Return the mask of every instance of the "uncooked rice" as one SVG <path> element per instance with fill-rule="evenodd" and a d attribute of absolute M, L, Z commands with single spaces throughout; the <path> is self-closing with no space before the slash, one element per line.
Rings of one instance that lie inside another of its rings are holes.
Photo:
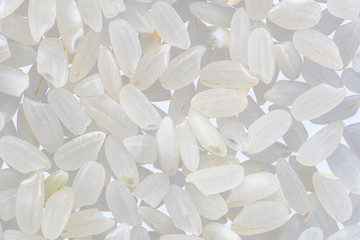
<path fill-rule="evenodd" d="M 360 66 L 360 0 L 0 0 L 0 240 L 294 240 L 360 240 Z"/>

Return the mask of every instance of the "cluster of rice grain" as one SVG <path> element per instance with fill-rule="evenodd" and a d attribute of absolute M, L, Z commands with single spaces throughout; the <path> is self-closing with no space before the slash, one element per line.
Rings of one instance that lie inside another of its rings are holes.
<path fill-rule="evenodd" d="M 360 0 L 66 0 L 0 0 L 0 240 L 288 240 L 360 240 L 360 62 Z"/>

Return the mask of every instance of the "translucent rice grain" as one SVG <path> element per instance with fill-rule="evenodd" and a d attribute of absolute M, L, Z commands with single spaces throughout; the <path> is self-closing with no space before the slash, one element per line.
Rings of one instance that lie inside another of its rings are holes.
<path fill-rule="evenodd" d="M 128 186 L 134 187 L 138 185 L 139 181 L 139 174 L 133 157 L 127 150 L 123 145 L 121 140 L 114 136 L 108 136 L 105 142 L 105 154 L 113 173 L 115 177 L 124 181 Z"/>
<path fill-rule="evenodd" d="M 7 189 L 0 192 L 0 206 L 1 204 L 0 213 L 0 219 L 3 221 L 8 221 L 15 218 L 16 214 L 16 198 L 18 190 L 17 188 L 13 188 L 11 189 Z M 1 237 L 1 233 L 0 235 Z"/>
<path fill-rule="evenodd" d="M 337 121 L 345 120 L 350 118 L 356 114 L 357 113 L 360 106 L 360 96 L 358 95 L 352 95 L 344 98 L 342 102 L 329 112 L 315 119 L 314 119 L 310 121 L 317 124 L 325 124 Z"/>
<path fill-rule="evenodd" d="M 76 0 L 79 10 L 81 16 L 84 23 L 89 26 L 92 30 L 96 32 L 100 32 L 102 28 L 102 14 L 100 5 L 98 1 L 84 0 Z"/>
<path fill-rule="evenodd" d="M 198 144 L 196 139 L 188 122 L 188 120 L 185 120 L 181 123 L 176 125 L 175 128 L 177 137 L 178 149 L 182 160 L 187 169 L 191 171 L 195 171 L 198 167 L 199 163 L 199 155 Z"/>
<path fill-rule="evenodd" d="M 245 127 L 247 128 L 257 119 L 264 115 L 264 111 L 257 105 L 251 96 L 248 96 L 248 107 L 242 112 L 238 115 Z"/>
<path fill-rule="evenodd" d="M 80 102 L 87 112 L 96 122 L 99 126 L 107 130 L 111 133 L 121 138 L 132 136 L 136 134 L 138 130 L 137 126 L 127 117 L 121 105 L 110 97 L 106 95 L 99 95 L 101 96 L 85 97 L 80 98 Z"/>
<path fill-rule="evenodd" d="M 268 13 L 268 11 L 272 8 L 273 2 L 270 0 L 245 0 L 245 7 L 248 15 L 251 20 L 255 21 L 259 21 L 267 17 Z"/>
<path fill-rule="evenodd" d="M 210 90 L 202 91 L 194 96 L 191 101 L 191 106 L 195 109 L 199 111 L 203 114 L 210 118 L 228 117 L 233 116 L 244 110 L 247 106 L 247 99 L 246 94 L 243 90 L 223 89 L 212 89 Z"/>
<path fill-rule="evenodd" d="M 69 131 L 76 135 L 79 135 L 84 133 L 87 127 L 91 124 L 91 120 L 87 113 L 83 109 L 76 98 L 68 91 L 64 89 L 54 89 L 49 92 L 47 97 L 49 104 L 51 108 L 62 122 Z"/>
<path fill-rule="evenodd" d="M 148 99 L 153 102 L 157 102 L 166 101 L 170 100 L 172 96 L 171 93 L 171 91 L 164 89 L 159 81 L 156 81 L 151 87 L 147 89 L 143 92 Z"/>
<path fill-rule="evenodd" d="M 16 68 L 19 68 L 31 65 L 35 63 L 36 61 L 36 52 L 33 48 L 32 46 L 23 45 L 23 44 L 16 42 L 10 42 L 8 45 L 9 49 L 11 53 L 11 56 L 2 63 Z M 0 54 L 1 56 L 1 51 Z"/>
<path fill-rule="evenodd" d="M 335 16 L 330 13 L 329 13 L 328 9 L 326 9 L 322 11 L 322 12 L 320 20 L 313 28 L 313 29 L 318 31 L 326 35 L 328 35 L 334 31 L 344 20 Z"/>
<path fill-rule="evenodd" d="M 295 49 L 306 57 L 315 62 L 323 66 L 333 69 L 338 70 L 342 69 L 344 65 L 340 55 L 339 50 L 334 41 L 329 38 L 325 35 L 319 32 L 314 30 L 309 29 L 307 30 L 300 30 L 296 32 L 293 37 L 293 42 Z"/>
<path fill-rule="evenodd" d="M 334 43 L 337 45 L 343 64 L 344 67 L 348 65 L 356 53 L 359 47 L 360 43 L 360 20 L 358 20 L 343 25 L 337 28 L 335 32 L 335 34 L 333 38 Z M 360 5 L 360 0 L 359 3 Z M 360 6 L 359 9 L 360 11 Z"/>
<path fill-rule="evenodd" d="M 246 47 L 245 50 L 242 46 L 248 46 L 248 41 L 251 31 L 250 21 L 245 9 L 240 7 L 234 14 L 232 19 L 230 31 L 230 43 L 229 48 L 231 59 L 234 61 L 240 61 L 244 66 L 248 66 L 248 50 Z"/>
<path fill-rule="evenodd" d="M 1 112 L 0 113 L 0 132 L 1 132 L 5 125 L 5 114 Z"/>
<path fill-rule="evenodd" d="M 325 239 L 335 232 L 338 231 L 338 226 L 336 222 L 330 217 L 321 205 L 317 198 L 316 198 L 315 194 L 311 194 L 310 196 L 311 202 L 311 207 L 310 211 L 306 214 L 304 219 L 307 226 L 314 227 L 318 227 L 323 230 L 324 237 Z"/>
<path fill-rule="evenodd" d="M 101 9 L 103 13 L 106 18 L 112 18 L 116 16 L 119 12 L 123 12 L 126 10 L 126 6 L 124 2 L 124 0 L 99 0 L 99 3 L 101 7 Z"/>
<path fill-rule="evenodd" d="M 245 151 L 245 150 L 248 146 L 248 139 L 247 134 L 245 131 L 243 124 L 239 118 L 234 116 L 235 117 L 221 118 L 217 118 L 217 123 L 219 131 L 225 142 L 228 147 L 234 150 L 239 151 Z"/>
<path fill-rule="evenodd" d="M 18 42 L 25 45 L 35 45 L 36 43 L 33 39 L 29 28 L 28 19 L 27 19 L 20 15 L 16 13 L 12 13 L 12 14 L 5 18 L 1 19 L 1 26 L 0 33 L 8 38 Z"/>
<path fill-rule="evenodd" d="M 292 30 L 305 29 L 311 28 L 319 22 L 321 15 L 321 8 L 320 4 L 312 0 L 299 1 L 293 0 L 288 0 L 280 2 L 276 5 L 270 10 L 268 14 L 268 18 L 274 23 L 278 25 L 283 28 Z"/>
<path fill-rule="evenodd" d="M 249 159 L 243 162 L 242 165 L 244 167 L 244 171 L 245 175 L 247 175 L 259 172 L 264 172 L 275 173 L 275 167 L 272 165 L 255 161 Z"/>
<path fill-rule="evenodd" d="M 156 133 L 156 138 L 158 149 L 158 159 L 157 159 L 160 169 L 165 173 L 169 175 L 174 175 L 177 171 L 178 166 L 179 162 L 179 155 L 176 134 L 173 121 L 170 117 L 165 117 L 162 121 Z"/>
<path fill-rule="evenodd" d="M 166 174 L 160 173 L 154 173 L 147 177 L 134 189 L 133 193 L 142 200 L 152 207 L 155 208 L 158 206 L 165 195 L 167 190 L 169 186 L 169 179 Z"/>
<path fill-rule="evenodd" d="M 305 127 L 303 123 L 295 120 L 293 120 L 290 128 L 286 134 L 284 134 L 283 138 L 285 142 L 292 151 L 297 152 L 298 152 L 301 147 L 306 141 L 308 137 L 307 129 Z"/>
<path fill-rule="evenodd" d="M 359 238 L 360 236 L 360 229 L 358 225 L 357 224 L 353 224 L 353 225 L 348 226 L 341 230 L 331 235 L 327 240 L 355 240 Z"/>
<path fill-rule="evenodd" d="M 22 71 L 7 65 L 0 64 L 0 92 L 14 96 L 19 97 L 20 97 L 23 92 L 29 87 L 29 76 L 22 72 Z"/>
<path fill-rule="evenodd" d="M 189 113 L 189 121 L 191 128 L 199 143 L 206 149 L 212 153 L 221 156 L 225 156 L 227 152 L 227 148 L 223 139 L 216 128 L 212 124 L 207 117 L 206 117 L 199 112 L 192 108 L 190 108 Z"/>
<path fill-rule="evenodd" d="M 191 12 L 189 12 L 189 22 L 187 27 L 187 31 L 189 32 L 190 39 L 193 46 L 206 44 L 206 25 L 196 17 L 192 16 Z"/>
<path fill-rule="evenodd" d="M 291 108 L 291 112 L 295 119 L 299 121 L 310 120 L 321 116 L 329 112 L 333 109 L 338 105 L 339 105 L 346 95 L 346 90 L 343 88 L 334 88 L 325 84 L 321 84 L 317 86 L 310 89 L 299 96 L 295 99 L 293 103 Z"/>
<path fill-rule="evenodd" d="M 4 240 L 44 240 L 46 239 L 39 235 L 29 235 L 17 230 L 6 230 L 4 233 Z"/>
<path fill-rule="evenodd" d="M 149 234 L 145 228 L 143 227 L 135 227 L 131 229 L 131 233 L 130 240 L 150 240 L 150 238 Z"/>
<path fill-rule="evenodd" d="M 158 128 L 161 121 L 161 117 L 156 109 L 142 92 L 132 85 L 128 84 L 122 88 L 119 95 L 120 103 L 128 117 L 136 124 L 143 129 L 150 130 L 154 130 Z"/>
<path fill-rule="evenodd" d="M 97 62 L 98 71 L 102 82 L 106 93 L 115 100 L 117 101 L 118 97 L 118 95 L 122 86 L 122 80 L 118 64 L 114 56 L 108 48 L 104 46 L 102 46 L 100 50 Z"/>
<path fill-rule="evenodd" d="M 278 66 L 283 74 L 288 78 L 292 80 L 298 78 L 300 75 L 302 68 L 302 60 L 300 55 L 295 49 L 291 41 L 286 41 L 275 45 L 276 61 Z"/>
<path fill-rule="evenodd" d="M 0 190 L 13 189 L 17 188 L 22 181 L 27 178 L 27 175 L 25 175 L 22 173 L 12 168 L 9 168 L 5 169 L 1 169 L 0 172 Z"/>
<path fill-rule="evenodd" d="M 42 218 L 45 192 L 44 191 L 44 182 L 43 175 L 42 171 L 38 171 L 33 173 L 30 177 L 21 182 L 17 193 L 16 200 L 16 220 L 18 225 L 22 231 L 28 234 L 35 234 L 39 229 L 41 224 Z"/>
<path fill-rule="evenodd" d="M 241 240 L 241 239 L 235 232 L 221 224 L 214 222 L 208 224 L 203 228 L 202 235 L 203 237 L 208 240 L 219 240 L 223 239 L 232 240 Z"/>
<path fill-rule="evenodd" d="M 252 154 L 257 153 L 267 148 L 274 143 L 286 133 L 290 128 L 292 123 L 292 119 L 289 113 L 284 110 L 275 110 L 268 113 L 264 115 L 251 124 L 248 129 L 249 139 L 249 148 L 247 148 L 247 153 Z"/>
<path fill-rule="evenodd" d="M 105 171 L 104 167 L 100 164 L 96 162 L 88 162 L 83 164 L 79 170 L 74 180 L 72 187 L 75 195 L 74 208 L 75 209 L 85 206 L 92 205 L 96 203 L 99 197 L 104 186 L 105 178 Z"/>
<path fill-rule="evenodd" d="M 315 167 L 307 167 L 303 165 L 296 160 L 296 156 L 292 156 L 289 158 L 289 162 L 291 166 L 301 180 L 305 187 L 307 191 L 311 191 L 312 192 L 314 191 L 312 181 L 312 176 L 316 169 Z"/>
<path fill-rule="evenodd" d="M 4 129 L 0 132 L 0 136 L 5 136 L 9 135 L 11 136 L 15 136 L 17 135 L 15 125 L 13 121 L 8 121 L 10 122 L 7 122 L 3 128 Z"/>
<path fill-rule="evenodd" d="M 30 100 L 25 97 L 23 103 L 24 112 L 27 120 L 34 134 L 41 145 L 49 152 L 55 152 L 63 143 L 63 132 L 62 127 L 54 112 L 51 109 L 48 104 L 41 103 Z"/>
<path fill-rule="evenodd" d="M 85 163 L 91 161 L 95 161 L 102 146 L 104 142 L 106 136 L 104 132 L 98 131 L 94 131 L 77 137 L 66 143 L 57 150 L 54 155 L 54 159 L 56 166 L 63 170 L 74 170 L 78 169 Z"/>
<path fill-rule="evenodd" d="M 174 91 L 173 95 L 171 97 L 168 111 L 168 115 L 172 118 L 175 124 L 178 124 L 182 122 L 185 118 L 186 117 L 189 110 L 191 104 L 190 103 L 191 99 L 195 94 L 195 87 L 193 83 L 192 83 L 187 86 L 180 89 Z"/>
<path fill-rule="evenodd" d="M 257 75 L 260 79 L 262 81 L 266 84 L 270 83 L 272 79 L 275 72 L 275 66 L 276 62 L 275 49 L 273 41 L 270 32 L 264 28 L 260 27 L 253 30 L 249 37 L 248 44 L 248 55 L 249 69 L 253 74 Z"/>
<path fill-rule="evenodd" d="M 303 231 L 308 227 L 305 225 L 304 218 L 301 214 L 295 213 L 297 214 L 292 215 L 290 219 L 288 220 L 286 224 L 278 230 L 280 232 L 279 237 L 280 240 L 291 239 L 298 239 Z"/>
<path fill-rule="evenodd" d="M 163 73 L 166 69 L 168 65 L 170 58 L 170 50 L 171 46 L 167 44 L 164 44 L 147 52 L 140 60 L 136 69 L 134 76 L 130 79 L 130 83 L 137 87 L 138 89 L 143 90 L 147 89 L 157 81 L 157 80 Z"/>
<path fill-rule="evenodd" d="M 69 66 L 67 52 L 65 51 L 61 40 L 52 38 L 48 38 L 41 41 L 39 45 L 37 56 L 37 71 L 56 88 L 61 88 L 67 83 L 69 74 Z"/>
<path fill-rule="evenodd" d="M 37 65 L 35 62 L 31 68 L 28 75 L 29 75 L 29 83 L 30 81 L 29 88 L 24 92 L 24 96 L 28 98 L 36 101 L 40 101 L 44 99 L 49 87 L 47 81 L 45 81 L 44 77 L 40 75 L 37 71 Z"/>
<path fill-rule="evenodd" d="M 56 10 L 56 20 L 57 24 L 60 34 L 64 40 L 65 45 L 67 49 L 70 53 L 74 53 L 82 36 L 84 32 L 83 25 L 79 10 L 75 0 L 67 0 L 63 1 L 57 1 Z"/>
<path fill-rule="evenodd" d="M 190 47 L 190 40 L 187 30 L 186 32 L 186 27 L 177 13 L 170 5 L 164 2 L 156 2 L 151 9 L 151 13 L 154 19 L 155 28 L 160 37 L 167 43 L 178 48 L 182 49 L 186 49 Z M 178 31 L 173 31 L 174 28 Z"/>
<path fill-rule="evenodd" d="M 250 154 L 245 152 L 242 153 L 252 160 L 258 161 L 263 163 L 267 163 L 269 164 L 275 162 L 279 157 L 285 158 L 291 155 L 291 150 L 285 145 L 279 142 L 275 142 L 275 143 L 271 145 L 266 149 L 260 152 L 254 154 Z"/>
<path fill-rule="evenodd" d="M 182 231 L 176 228 L 173 223 L 171 218 L 160 211 L 147 206 L 142 206 L 140 207 L 139 208 L 139 213 L 146 224 L 148 225 L 154 230 L 161 235 L 175 233 L 182 233 Z"/>
<path fill-rule="evenodd" d="M 333 122 L 321 129 L 305 142 L 299 150 L 297 156 L 297 161 L 298 161 L 305 166 L 314 166 L 322 161 L 331 155 L 336 149 L 339 145 L 341 139 L 343 135 L 344 125 L 342 122 Z"/>
<path fill-rule="evenodd" d="M 244 178 L 244 170 L 242 166 L 236 165 L 226 165 L 224 166 L 214 167 L 198 170 L 190 174 L 186 178 L 186 183 L 192 183 L 202 192 L 207 195 L 210 194 L 214 194 L 224 192 L 228 190 L 232 189 L 240 185 Z"/>
<path fill-rule="evenodd" d="M 360 125 L 359 123 L 355 123 L 345 127 L 344 132 L 344 137 L 348 145 L 353 152 L 359 157 L 360 157 L 360 150 L 358 147 L 358 145 L 360 141 Z"/>
<path fill-rule="evenodd" d="M 124 139 L 123 142 L 124 147 L 131 153 L 134 158 L 135 161 L 141 163 L 149 164 L 153 164 L 157 159 L 157 145 L 156 141 L 154 137 L 150 135 L 136 135 Z"/>
<path fill-rule="evenodd" d="M 136 68 L 142 54 L 140 42 L 136 32 L 129 22 L 125 20 L 120 19 L 110 22 L 109 29 L 110 39 L 116 59 L 122 71 L 129 77 L 133 77 L 135 73 Z"/>
<path fill-rule="evenodd" d="M 55 23 L 56 17 L 56 0 L 29 0 L 28 14 L 29 18 L 29 26 L 31 34 L 35 42 L 39 42 L 43 34 L 52 28 Z"/>
<path fill-rule="evenodd" d="M 5 136 L 0 139 L 0 156 L 7 164 L 15 169 L 20 172 L 24 174 L 38 170 L 47 170 L 51 168 L 51 163 L 47 156 L 36 147 L 29 143 L 19 138 L 12 136 Z"/>
<path fill-rule="evenodd" d="M 200 217 L 198 212 L 193 202 L 188 196 L 179 186 L 175 185 L 171 185 L 168 190 L 165 196 L 164 201 L 167 211 L 168 211 L 172 221 L 177 228 L 195 235 L 199 235 L 202 230 L 202 225 Z"/>
<path fill-rule="evenodd" d="M 11 54 L 9 47 L 9 45 L 6 37 L 0 34 L 0 63 L 4 62 L 6 59 L 10 58 Z"/>
<path fill-rule="evenodd" d="M 246 89 L 256 85 L 259 81 L 249 70 L 240 63 L 226 60 L 224 61 L 219 61 L 213 62 L 207 65 L 201 72 L 200 79 L 202 83 L 206 86 L 213 88 L 223 88 L 242 89 Z"/>
<path fill-rule="evenodd" d="M 194 81 L 200 74 L 200 67 L 201 59 L 203 55 L 206 50 L 205 46 L 199 45 L 191 48 L 180 54 L 173 59 L 169 64 L 167 68 L 164 73 L 160 77 L 160 81 L 162 85 L 165 89 L 174 90 L 182 88 L 188 85 Z"/>
<path fill-rule="evenodd" d="M 266 99 L 264 97 L 265 92 L 271 89 L 275 83 L 275 79 L 278 77 L 279 73 L 280 72 L 278 66 L 277 68 L 276 66 L 275 71 L 273 78 L 269 84 L 266 84 L 261 81 L 254 87 L 254 93 L 256 98 L 257 104 L 262 105 L 266 102 Z"/>
<path fill-rule="evenodd" d="M 122 226 L 116 228 L 112 231 L 106 235 L 105 240 L 130 240 L 130 229 L 128 224 L 124 223 L 120 225 Z"/>
<path fill-rule="evenodd" d="M 93 96 L 100 95 L 104 94 L 104 87 L 101 81 L 99 74 L 96 73 L 86 78 L 78 83 L 74 88 L 74 93 L 79 96 Z"/>
<path fill-rule="evenodd" d="M 101 34 L 90 30 L 82 40 L 80 41 L 70 68 L 69 77 L 69 81 L 73 83 L 77 82 L 85 77 L 92 69 L 96 62 L 98 58 L 99 51 L 101 42 Z"/>
<path fill-rule="evenodd" d="M 126 223 L 132 226 L 137 226 L 141 224 L 141 219 L 138 213 L 138 208 L 135 200 L 131 193 L 125 184 L 125 183 L 120 180 L 113 180 L 108 186 L 106 190 L 106 201 L 109 208 L 111 212 L 115 218 L 119 223 Z"/>
<path fill-rule="evenodd" d="M 18 110 L 17 117 L 17 125 L 18 137 L 30 143 L 35 146 L 38 146 L 39 144 L 32 131 L 28 123 L 24 114 L 23 108 L 21 105 Z M 5 114 L 0 114 L 0 119 L 1 117 L 1 115 L 3 116 L 4 124 L 5 124 Z"/>
<path fill-rule="evenodd" d="M 351 217 L 352 213 L 352 207 L 351 200 L 344 184 L 335 176 L 330 174 L 315 172 L 312 178 L 315 191 L 317 197 L 322 206 L 325 210 L 333 219 L 338 221 L 343 222 L 347 220 Z"/>
<path fill-rule="evenodd" d="M 349 191 L 355 194 L 360 194 L 360 160 L 350 149 L 345 146 L 341 144 L 332 155 L 330 155 L 327 159 L 328 164 L 333 173 L 346 185 Z M 348 167 L 351 166 L 351 168 Z"/>
<path fill-rule="evenodd" d="M 333 87 L 338 88 L 342 87 L 343 85 L 338 75 L 335 70 L 325 67 L 306 58 L 304 58 L 303 64 L 302 75 L 305 80 L 309 85 L 313 87 L 321 84 L 324 83 Z"/>
<path fill-rule="evenodd" d="M 153 17 L 150 11 L 149 12 L 149 7 L 145 4 L 139 3 L 135 1 L 131 2 L 126 2 L 126 10 L 125 12 L 121 14 L 122 18 L 123 18 L 132 24 L 135 30 L 140 33 L 144 32 L 149 33 L 153 33 L 155 29 L 155 25 Z"/>
<path fill-rule="evenodd" d="M 323 232 L 320 228 L 316 227 L 310 227 L 303 231 L 298 240 L 310 240 L 308 239 L 315 240 L 323 240 Z"/>
<path fill-rule="evenodd" d="M 360 7 L 359 2 L 358 0 L 347 0 L 343 1 L 337 0 L 331 0 L 327 1 L 327 7 L 329 12 L 335 16 L 336 16 L 343 19 L 355 20 L 357 18 L 360 11 Z"/>
<path fill-rule="evenodd" d="M 207 195 L 204 194 L 192 184 L 186 184 L 185 186 L 185 190 L 188 195 L 193 202 L 197 209 L 200 215 L 208 219 L 213 220 L 217 220 L 219 219 L 228 212 L 228 208 L 225 201 L 224 200 L 219 194 L 215 194 Z"/>
<path fill-rule="evenodd" d="M 85 237 L 91 235 L 96 235 L 106 231 L 110 229 L 115 223 L 115 221 L 107 218 L 101 214 L 99 210 L 95 208 L 90 208 L 92 209 L 87 209 L 81 210 L 70 215 L 70 217 L 62 234 L 61 235 L 62 237 L 73 238 L 78 238 Z"/>
<path fill-rule="evenodd" d="M 1 5 L 0 19 L 1 18 L 5 18 L 12 13 L 17 10 L 24 1 L 25 0 L 4 0 Z"/>
<path fill-rule="evenodd" d="M 294 81 L 281 80 L 276 82 L 274 86 L 270 90 L 266 91 L 264 95 L 265 99 L 272 102 L 282 106 L 290 106 L 298 96 L 310 89 L 310 87 L 306 84 L 302 82 Z"/>
<path fill-rule="evenodd" d="M 280 183 L 276 178 L 274 174 L 266 172 L 257 172 L 252 174 L 246 175 L 240 185 L 235 188 L 231 189 L 230 193 L 227 198 L 226 202 L 229 208 L 233 208 L 245 206 L 251 203 L 259 200 L 269 196 L 274 193 L 280 189 Z"/>
<path fill-rule="evenodd" d="M 360 218 L 360 213 L 359 209 L 360 203 L 360 196 L 351 193 L 350 196 L 352 203 L 353 208 L 353 212 L 351 218 L 343 223 L 345 225 L 343 226 L 348 226 L 352 224 L 354 224 L 358 222 Z"/>
<path fill-rule="evenodd" d="M 234 9 L 227 7 L 222 7 L 206 2 L 193 2 L 192 4 L 191 2 L 189 9 L 192 14 L 197 18 L 200 20 L 210 24 L 213 25 L 224 27 L 230 27 L 231 24 L 231 20 L 234 13 Z"/>
<path fill-rule="evenodd" d="M 67 182 L 69 178 L 69 174 L 67 172 L 60 170 L 58 170 L 47 177 L 44 182 L 45 194 L 45 201 L 47 201 L 51 196 L 62 188 Z"/>
<path fill-rule="evenodd" d="M 282 203 L 273 201 L 260 201 L 248 205 L 244 207 L 241 211 L 235 218 L 232 223 L 231 228 L 232 230 L 241 235 L 253 235 L 270 231 L 275 229 L 284 225 L 288 218 L 288 211 Z"/>
<path fill-rule="evenodd" d="M 309 211 L 311 202 L 308 196 L 305 188 L 301 180 L 294 170 L 293 170 L 291 166 L 287 161 L 283 159 L 278 159 L 276 166 L 276 170 L 277 176 L 280 182 L 282 191 L 286 198 L 289 202 L 292 208 L 298 212 L 303 214 Z"/>
<path fill-rule="evenodd" d="M 58 238 L 64 229 L 67 223 L 70 216 L 74 201 L 74 194 L 73 190 L 69 187 L 64 187 L 51 196 L 46 203 L 43 215 L 42 222 L 42 232 L 45 238 L 52 240 Z"/>
<path fill-rule="evenodd" d="M 353 57 L 352 61 L 352 65 L 353 69 L 355 72 L 360 73 L 360 52 L 359 52 Z"/>

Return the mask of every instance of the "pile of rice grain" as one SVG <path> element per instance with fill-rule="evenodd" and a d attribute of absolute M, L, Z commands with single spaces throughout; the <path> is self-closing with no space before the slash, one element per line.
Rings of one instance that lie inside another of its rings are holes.
<path fill-rule="evenodd" d="M 360 64 L 360 0 L 0 0 L 0 240 L 280 240 L 360 240 Z"/>

